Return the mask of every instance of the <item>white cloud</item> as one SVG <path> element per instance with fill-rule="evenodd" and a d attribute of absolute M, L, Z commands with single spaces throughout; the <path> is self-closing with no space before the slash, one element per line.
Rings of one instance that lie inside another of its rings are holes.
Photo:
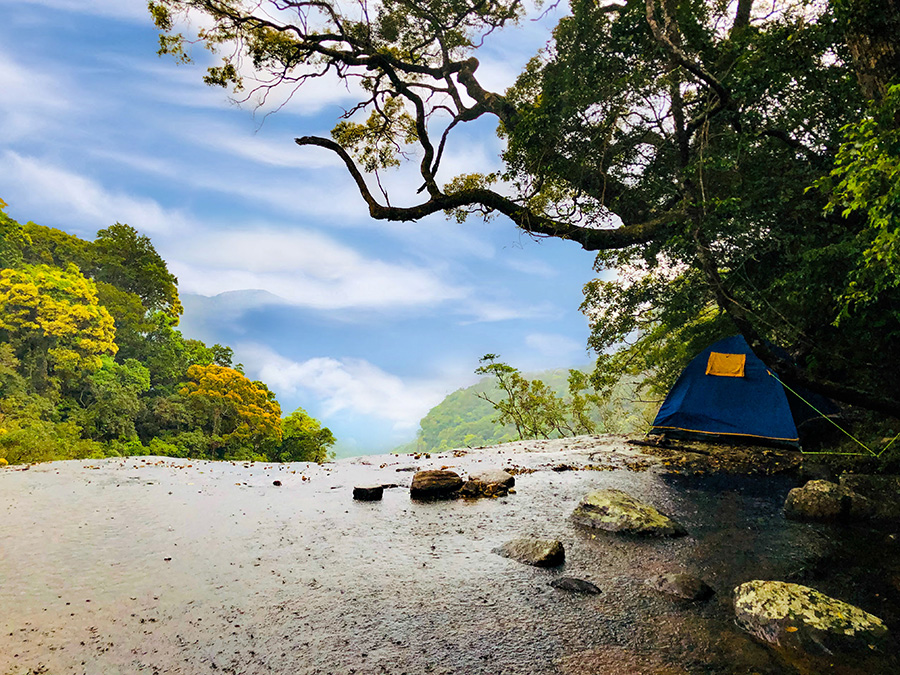
<path fill-rule="evenodd" d="M 23 4 L 44 7 L 52 9 L 92 15 L 106 16 L 114 18 L 149 21 L 149 15 L 147 9 L 147 3 L 143 0 L 0 0 L 0 5 L 7 4 Z"/>
<path fill-rule="evenodd" d="M 516 271 L 535 276 L 546 278 L 550 278 L 558 276 L 559 272 L 549 264 L 541 260 L 531 258 L 525 259 L 515 256 L 507 256 L 503 261 L 508 267 Z"/>
<path fill-rule="evenodd" d="M 165 209 L 153 200 L 108 190 L 96 181 L 60 167 L 10 151 L 0 154 L 0 191 L 11 207 L 29 213 L 31 218 L 53 222 L 65 222 L 67 227 L 77 227 L 83 232 L 91 232 L 118 222 L 127 223 L 142 232 L 155 234 L 188 229 L 187 220 L 178 212 Z"/>
<path fill-rule="evenodd" d="M 3 139 L 6 143 L 37 134 L 45 127 L 47 112 L 58 114 L 72 108 L 65 94 L 66 86 L 58 79 L 13 59 L 10 55 L 0 51 L 0 121 L 0 126 L 3 130 Z"/>
<path fill-rule="evenodd" d="M 578 353 L 585 353 L 585 345 L 571 338 L 564 335 L 551 333 L 534 333 L 527 336 L 525 340 L 526 345 L 531 349 L 543 355 L 556 357 L 560 360 L 563 360 Z"/>
<path fill-rule="evenodd" d="M 524 305 L 514 302 L 507 302 L 476 300 L 461 308 L 460 313 L 473 317 L 462 322 L 463 325 L 484 322 L 494 322 L 523 319 L 546 319 L 559 315 L 559 308 L 548 301 L 533 305 Z"/>
<path fill-rule="evenodd" d="M 446 392 L 453 387 L 445 383 L 408 381 L 384 371 L 364 359 L 340 359 L 329 357 L 319 357 L 300 362 L 288 359 L 261 345 L 245 344 L 236 348 L 247 369 L 281 395 L 290 395 L 306 391 L 324 402 L 324 416 L 330 416 L 345 411 L 357 414 L 374 416 L 391 422 L 395 430 L 414 430 L 423 416 L 443 399 Z"/>
<path fill-rule="evenodd" d="M 343 163 L 332 152 L 309 152 L 307 148 L 297 146 L 292 135 L 284 135 L 278 138 L 265 137 L 259 133 L 253 134 L 245 129 L 232 125 L 205 122 L 202 126 L 187 128 L 181 125 L 179 131 L 185 140 L 262 164 L 279 167 L 304 168 L 343 167 Z"/>
<path fill-rule="evenodd" d="M 365 257 L 358 252 L 322 234 L 304 230 L 280 231 L 260 228 L 259 230 L 223 233 L 205 233 L 182 244 L 180 257 L 170 257 L 170 267 L 179 278 L 181 287 L 187 292 L 210 296 L 229 291 L 252 289 L 265 290 L 294 305 L 321 310 L 356 308 L 376 309 L 432 306 L 450 300 L 465 298 L 466 290 L 443 282 L 434 271 L 424 267 L 400 265 Z"/>

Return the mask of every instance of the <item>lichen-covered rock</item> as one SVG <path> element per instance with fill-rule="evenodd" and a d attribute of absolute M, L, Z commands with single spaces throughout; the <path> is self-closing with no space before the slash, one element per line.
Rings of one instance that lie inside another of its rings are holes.
<path fill-rule="evenodd" d="M 738 625 L 757 638 L 789 650 L 815 655 L 820 655 L 861 651 L 865 653 L 883 647 L 889 631 L 879 618 L 857 607 L 825 595 L 815 589 L 787 582 L 754 580 L 741 585 L 734 589 L 734 609 Z"/>
<path fill-rule="evenodd" d="M 668 537 L 685 535 L 686 531 L 681 525 L 652 507 L 619 490 L 607 489 L 593 492 L 585 496 L 572 514 L 572 520 L 580 525 L 612 532 L 650 536 L 659 536 Z"/>
<path fill-rule="evenodd" d="M 846 521 L 866 519 L 874 515 L 874 505 L 870 500 L 847 487 L 823 480 L 813 480 L 806 483 L 803 487 L 790 490 L 784 505 L 784 513 L 787 518 L 805 521 Z"/>
<path fill-rule="evenodd" d="M 450 499 L 456 497 L 463 483 L 459 475 L 452 471 L 446 470 L 428 470 L 417 472 L 414 476 L 410 488 L 410 498 L 421 500 Z"/>
<path fill-rule="evenodd" d="M 600 594 L 601 590 L 594 584 L 585 580 L 573 577 L 558 577 L 550 582 L 550 586 L 556 589 L 574 593 L 587 594 Z"/>
<path fill-rule="evenodd" d="M 878 520 L 893 521 L 900 521 L 900 476 L 890 475 L 844 474 L 839 478 L 840 486 L 848 489 L 868 499 L 873 505 L 872 517 Z"/>
<path fill-rule="evenodd" d="M 353 497 L 355 500 L 366 501 L 377 501 L 382 499 L 384 487 L 380 485 L 360 486 L 353 487 Z"/>
<path fill-rule="evenodd" d="M 645 584 L 657 591 L 677 598 L 695 601 L 707 600 L 714 595 L 714 591 L 710 586 L 700 579 L 684 573 L 671 573 L 656 576 L 646 580 Z"/>
<path fill-rule="evenodd" d="M 500 555 L 525 564 L 541 567 L 553 567 L 562 564 L 565 559 L 565 552 L 562 543 L 557 540 L 549 540 L 533 538 L 521 538 L 507 542 L 493 552 Z"/>

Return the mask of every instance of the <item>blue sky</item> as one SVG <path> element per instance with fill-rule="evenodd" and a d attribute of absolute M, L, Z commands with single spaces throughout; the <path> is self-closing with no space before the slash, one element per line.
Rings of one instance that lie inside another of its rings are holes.
<path fill-rule="evenodd" d="M 336 82 L 315 82 L 274 115 L 230 102 L 227 92 L 201 83 L 207 57 L 201 49 L 187 67 L 157 56 L 157 36 L 142 0 L 0 0 L 0 194 L 13 218 L 59 228 L 86 238 L 115 222 L 128 223 L 150 237 L 177 277 L 186 310 L 180 327 L 186 336 L 230 345 L 249 376 L 264 380 L 276 393 L 286 415 L 300 405 L 332 427 L 345 454 L 383 451 L 413 438 L 420 418 L 448 393 L 474 382 L 479 356 L 492 351 L 523 370 L 588 364 L 586 319 L 578 312 L 583 284 L 591 278 L 593 256 L 568 242 L 530 239 L 505 219 L 458 224 L 437 215 L 418 223 L 394 224 L 372 221 L 343 167 L 325 150 L 295 146 L 294 136 L 327 134 L 353 96 Z M 530 21 L 496 36 L 478 54 L 485 86 L 503 91 L 527 59 L 545 44 L 558 14 L 542 22 Z M 500 143 L 491 120 L 455 134 L 441 176 L 499 168 Z M 398 202 L 415 191 L 415 175 L 403 168 L 386 179 Z"/>

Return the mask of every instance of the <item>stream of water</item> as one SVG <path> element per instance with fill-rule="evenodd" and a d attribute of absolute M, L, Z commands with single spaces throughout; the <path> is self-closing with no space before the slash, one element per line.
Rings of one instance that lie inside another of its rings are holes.
<path fill-rule="evenodd" d="M 899 547 L 881 532 L 787 522 L 780 513 L 789 479 L 716 477 L 681 479 L 652 471 L 547 471 L 554 458 L 492 450 L 460 457 L 436 457 L 427 462 L 392 456 L 359 458 L 322 466 L 215 463 L 154 458 L 55 463 L 0 471 L 0 674 L 264 673 L 457 674 L 760 674 L 801 673 L 805 670 L 741 632 L 732 622 L 731 589 L 752 578 L 803 582 L 879 615 L 897 631 L 897 580 L 890 580 Z M 604 486 L 622 489 L 682 521 L 690 536 L 669 540 L 629 539 L 584 531 L 567 518 L 584 493 Z M 410 464 L 426 468 L 452 465 L 462 473 L 514 464 L 545 470 L 517 475 L 516 493 L 501 499 L 421 503 L 409 499 Z M 559 539 L 566 545 L 566 564 L 557 570 L 535 569 L 496 555 L 492 549 L 520 535 Z M 703 604 L 674 600 L 645 586 L 646 578 L 670 571 L 685 571 L 705 579 L 717 593 Z M 594 596 L 572 595 L 549 587 L 549 581 L 563 574 L 593 581 L 603 592 Z M 879 656 L 866 663 L 836 664 L 834 672 L 895 673 L 893 663 Z M 380 502 L 353 502 L 353 485 L 395 483 Z"/>

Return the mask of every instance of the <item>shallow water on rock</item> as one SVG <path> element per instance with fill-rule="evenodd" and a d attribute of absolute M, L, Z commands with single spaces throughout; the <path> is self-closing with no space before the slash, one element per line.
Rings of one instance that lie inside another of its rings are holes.
<path fill-rule="evenodd" d="M 886 620 L 896 634 L 898 595 L 882 568 L 868 575 L 865 566 L 897 555 L 882 533 L 784 521 L 780 510 L 790 482 L 771 478 L 676 478 L 649 471 L 550 471 L 552 465 L 588 457 L 574 444 L 563 452 L 514 454 L 511 448 L 417 461 L 407 457 L 368 457 L 321 466 L 214 463 L 153 458 L 55 463 L 0 472 L 0 673 L 371 673 L 574 674 L 589 673 L 804 673 L 742 632 L 732 622 L 731 589 L 755 578 L 798 581 L 860 606 Z M 679 520 L 691 534 L 679 539 L 641 540 L 585 531 L 567 518 L 586 491 L 608 487 L 624 490 Z M 513 465 L 542 469 L 517 476 L 516 493 L 501 499 L 426 503 L 412 502 L 405 487 L 413 475 L 397 468 L 450 466 L 461 473 Z M 551 570 L 528 567 L 492 553 L 504 541 L 523 536 L 561 539 L 567 551 L 565 566 Z M 717 591 L 712 601 L 700 604 L 670 599 L 643 584 L 648 577 L 681 570 L 701 577 Z M 549 581 L 563 574 L 590 580 L 602 590 L 601 595 L 573 595 L 549 587 Z M 353 486 L 397 482 L 379 502 L 352 501 Z M 899 672 L 881 657 L 834 672 Z"/>

